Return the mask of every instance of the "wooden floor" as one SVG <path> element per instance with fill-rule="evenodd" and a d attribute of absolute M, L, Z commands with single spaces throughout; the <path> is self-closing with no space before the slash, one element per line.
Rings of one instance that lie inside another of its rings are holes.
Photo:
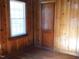
<path fill-rule="evenodd" d="M 79 59 L 78 57 L 76 57 L 64 54 L 52 52 L 49 52 L 49 51 L 36 48 L 33 48 L 28 51 L 22 52 L 15 54 L 10 55 L 5 57 L 6 58 L 2 58 L 3 59 Z M 0 58 L 0 59 L 1 59 L 1 58 Z"/>

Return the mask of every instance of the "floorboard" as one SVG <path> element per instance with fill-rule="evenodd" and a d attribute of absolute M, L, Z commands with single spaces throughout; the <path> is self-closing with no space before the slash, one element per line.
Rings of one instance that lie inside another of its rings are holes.
<path fill-rule="evenodd" d="M 75 57 L 75 56 L 67 55 L 68 54 L 56 53 L 56 52 L 50 52 L 51 51 L 43 50 L 43 49 L 33 48 L 28 50 L 28 51 L 25 51 L 25 52 L 19 52 L 19 53 L 12 54 L 7 56 L 5 58 L 2 58 L 2 59 L 79 59 L 79 57 Z M 0 59 L 1 59 L 1 58 Z"/>

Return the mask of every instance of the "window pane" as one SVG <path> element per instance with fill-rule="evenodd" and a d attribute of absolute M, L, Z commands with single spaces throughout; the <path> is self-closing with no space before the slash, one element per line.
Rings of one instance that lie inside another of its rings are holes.
<path fill-rule="evenodd" d="M 26 13 L 22 12 L 22 9 L 21 11 L 17 10 L 13 9 L 15 10 L 11 10 L 10 15 L 11 13 L 11 18 L 25 18 L 25 14 Z"/>
<path fill-rule="evenodd" d="M 15 17 L 20 18 L 18 17 L 22 18 L 25 17 L 25 3 L 24 2 L 16 1 L 11 1 L 10 4 L 10 9 L 11 13 L 10 11 L 11 17 L 12 18 L 17 18 Z"/>
<path fill-rule="evenodd" d="M 10 1 L 10 24 L 11 28 L 10 26 L 11 30 L 11 35 L 12 37 L 26 34 L 26 24 L 25 11 L 25 3 L 24 2 L 16 1 Z"/>

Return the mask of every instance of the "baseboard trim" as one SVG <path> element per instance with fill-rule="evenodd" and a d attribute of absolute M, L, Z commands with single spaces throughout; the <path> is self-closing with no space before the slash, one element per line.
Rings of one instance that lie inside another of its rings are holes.
<path fill-rule="evenodd" d="M 49 51 L 53 52 L 53 48 L 42 47 L 40 46 L 36 46 L 36 48 L 38 48 Z"/>
<path fill-rule="evenodd" d="M 72 52 L 67 51 L 63 50 L 58 50 L 60 49 L 56 50 L 58 49 L 53 49 L 53 51 L 66 54 L 75 56 L 79 57 L 79 54 Z"/>
<path fill-rule="evenodd" d="M 70 55 L 74 56 L 79 57 L 79 54 L 76 53 L 63 50 L 59 50 L 58 48 L 58 50 L 54 48 L 50 48 L 38 46 L 35 47 L 42 49 L 53 52 L 57 52 Z"/>

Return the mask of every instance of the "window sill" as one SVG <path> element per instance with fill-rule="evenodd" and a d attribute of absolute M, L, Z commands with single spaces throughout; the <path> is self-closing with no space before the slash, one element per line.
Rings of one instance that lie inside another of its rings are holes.
<path fill-rule="evenodd" d="M 8 38 L 10 39 L 15 39 L 22 38 L 28 36 L 28 34 L 26 34 L 22 35 L 13 37 Z"/>

